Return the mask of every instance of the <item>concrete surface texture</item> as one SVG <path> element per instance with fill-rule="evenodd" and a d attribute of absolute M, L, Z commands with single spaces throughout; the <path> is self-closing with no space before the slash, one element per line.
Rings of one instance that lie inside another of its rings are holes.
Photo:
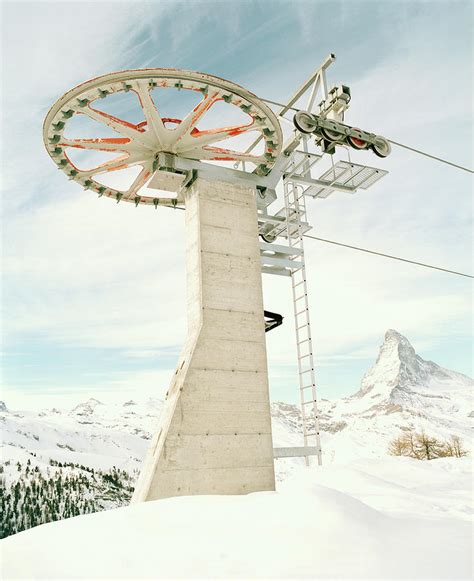
<path fill-rule="evenodd" d="M 262 290 L 255 193 L 252 189 L 227 183 L 205 181 L 198 179 L 188 192 L 186 198 L 186 240 L 188 336 L 168 392 L 158 431 L 152 441 L 132 501 L 137 502 L 173 496 L 204 494 L 238 494 L 275 489 Z"/>

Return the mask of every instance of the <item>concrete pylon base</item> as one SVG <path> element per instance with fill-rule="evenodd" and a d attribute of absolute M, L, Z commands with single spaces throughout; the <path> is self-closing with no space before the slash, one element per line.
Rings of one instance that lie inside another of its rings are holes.
<path fill-rule="evenodd" d="M 179 495 L 214 494 L 238 494 L 275 489 L 262 290 L 255 193 L 252 189 L 225 183 L 208 182 L 198 179 L 188 192 L 186 198 L 188 336 L 167 396 L 158 431 L 152 441 L 132 501 L 137 502 Z"/>

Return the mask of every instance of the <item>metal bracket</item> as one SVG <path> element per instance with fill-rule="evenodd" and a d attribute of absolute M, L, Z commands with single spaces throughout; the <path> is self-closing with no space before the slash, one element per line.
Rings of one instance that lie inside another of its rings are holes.
<path fill-rule="evenodd" d="M 275 175 L 270 176 L 260 176 L 256 174 L 210 164 L 182 157 L 167 153 L 158 155 L 159 163 L 157 169 L 158 173 L 162 167 L 177 173 L 186 175 L 187 177 L 180 186 L 180 190 L 189 186 L 194 182 L 197 177 L 214 181 L 220 181 L 240 184 L 258 189 L 257 202 L 257 208 L 265 208 L 277 199 L 277 195 L 274 188 L 281 177 L 281 173 L 279 170 L 277 179 L 275 182 Z"/>

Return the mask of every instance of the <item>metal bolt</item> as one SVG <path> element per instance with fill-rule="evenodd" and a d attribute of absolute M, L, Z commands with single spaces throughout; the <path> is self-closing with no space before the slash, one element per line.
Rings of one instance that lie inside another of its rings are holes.
<path fill-rule="evenodd" d="M 93 182 L 90 180 L 86 180 L 83 185 L 85 189 L 89 189 L 91 186 Z"/>
<path fill-rule="evenodd" d="M 123 193 L 118 192 L 116 195 L 117 203 L 118 204 L 122 198 L 123 197 Z"/>
<path fill-rule="evenodd" d="M 67 119 L 73 116 L 74 112 L 74 110 L 70 109 L 71 110 L 63 111 L 62 110 L 63 117 Z"/>
<path fill-rule="evenodd" d="M 154 198 L 153 201 L 153 203 L 155 207 L 155 209 L 157 209 L 159 202 L 159 198 Z"/>
<path fill-rule="evenodd" d="M 56 130 L 60 130 L 64 128 L 65 124 L 64 122 L 60 121 L 55 124 L 52 124 L 52 127 Z"/>
<path fill-rule="evenodd" d="M 136 208 L 140 202 L 141 198 L 140 196 L 135 196 L 134 200 L 135 204 Z"/>
<path fill-rule="evenodd" d="M 109 94 L 109 92 L 108 90 L 104 90 L 99 88 L 98 90 L 99 92 L 99 96 L 101 99 L 105 97 Z"/>
<path fill-rule="evenodd" d="M 84 99 L 78 99 L 78 105 L 81 107 L 85 107 L 90 101 L 90 100 L 86 98 Z"/>

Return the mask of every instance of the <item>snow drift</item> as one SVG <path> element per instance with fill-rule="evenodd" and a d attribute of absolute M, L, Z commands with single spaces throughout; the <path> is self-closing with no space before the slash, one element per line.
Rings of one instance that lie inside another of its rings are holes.
<path fill-rule="evenodd" d="M 96 578 L 230 578 L 395 579 L 470 579 L 471 524 L 467 522 L 470 491 L 468 474 L 470 462 L 466 459 L 446 459 L 423 463 L 422 472 L 418 472 L 419 462 L 404 458 L 390 458 L 384 461 L 364 461 L 338 472 L 340 467 L 303 471 L 283 484 L 277 493 L 262 492 L 243 496 L 220 496 L 180 497 L 155 501 L 44 525 L 3 540 L 4 577 L 9 578 L 85 579 Z M 459 514 L 452 513 L 451 504 L 458 504 Z M 351 485 L 358 489 L 357 493 L 349 492 Z"/>

